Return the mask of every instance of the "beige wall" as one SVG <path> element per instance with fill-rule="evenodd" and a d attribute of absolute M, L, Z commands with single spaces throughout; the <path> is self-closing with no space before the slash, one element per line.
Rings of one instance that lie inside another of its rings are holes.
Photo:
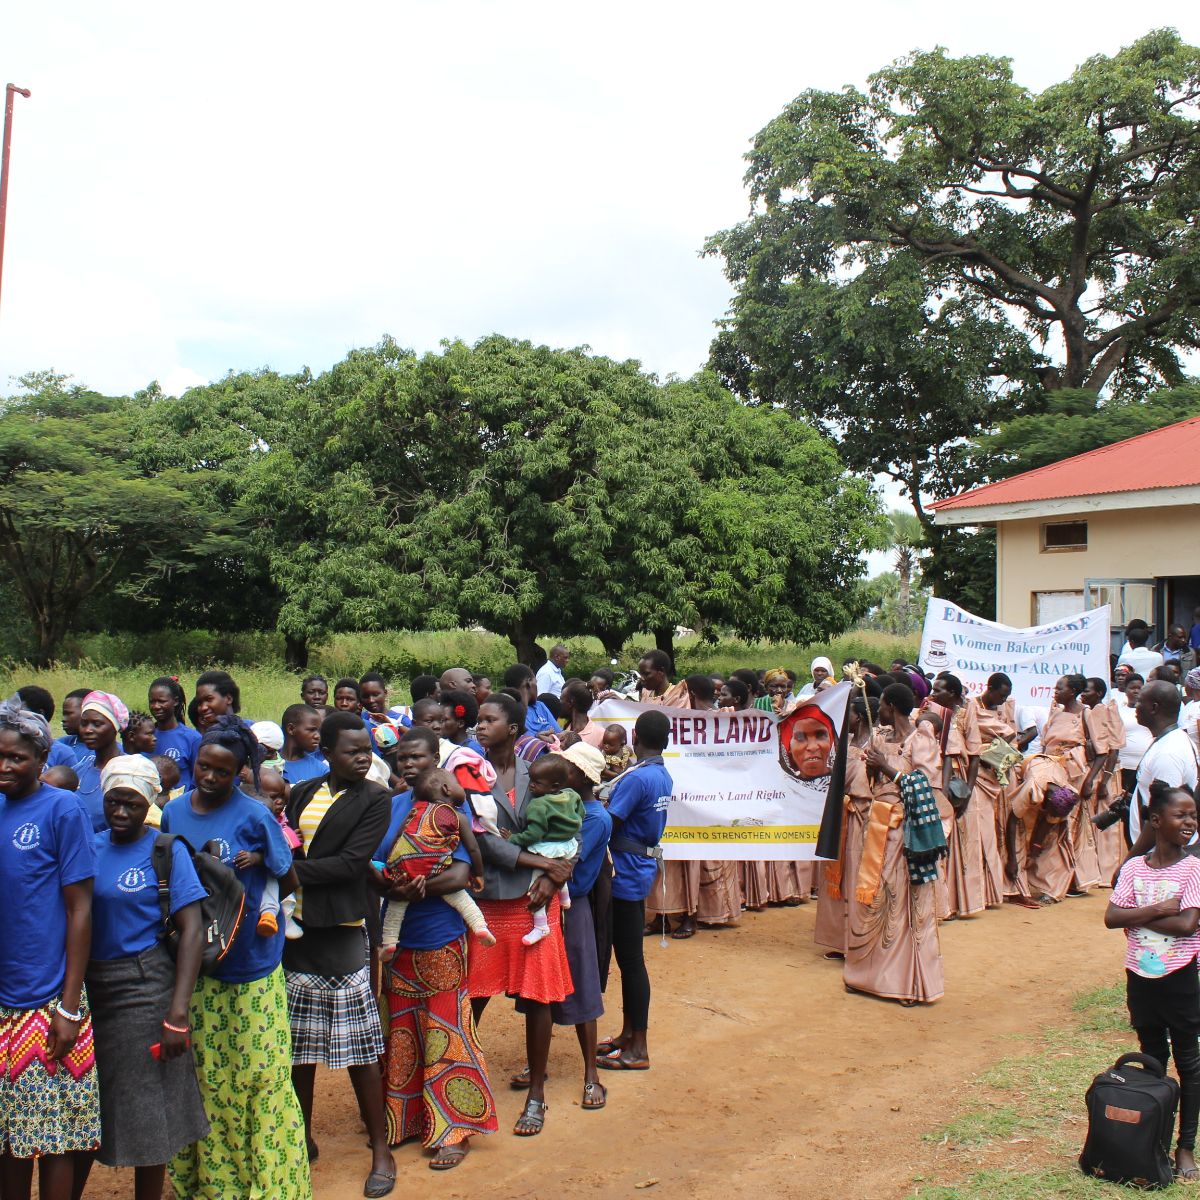
<path fill-rule="evenodd" d="M 1032 622 L 1032 596 L 1034 592 L 1082 590 L 1085 578 L 1155 578 L 1164 576 L 1200 574 L 1200 507 L 1193 505 L 1055 515 L 1047 519 L 1056 522 L 1080 520 L 1088 521 L 1088 548 L 1083 551 L 1041 551 L 1041 518 L 1004 521 L 997 524 L 997 620 L 1008 625 L 1025 626 Z"/>

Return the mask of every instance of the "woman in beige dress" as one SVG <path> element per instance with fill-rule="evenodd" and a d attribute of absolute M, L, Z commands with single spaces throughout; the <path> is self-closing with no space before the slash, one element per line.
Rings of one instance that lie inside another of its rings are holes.
<path fill-rule="evenodd" d="M 1012 786 L 1007 773 L 1003 784 L 995 768 L 982 762 L 980 755 L 998 738 L 1014 746 L 1018 737 L 1015 703 L 1010 697 L 1012 681 L 1003 673 L 995 673 L 989 678 L 986 689 L 980 696 L 970 698 L 964 708 L 965 741 L 970 763 L 968 778 L 972 793 L 969 809 L 974 809 L 983 866 L 984 901 L 986 907 L 996 908 L 1009 896 L 1016 902 L 1037 906 L 1030 898 L 1022 861 L 1015 880 L 1007 880 L 1004 871 L 1004 833 L 1009 813 L 1009 792 Z"/>
<path fill-rule="evenodd" d="M 865 757 L 872 730 L 871 726 L 878 716 L 878 699 L 858 697 L 851 702 L 847 718 L 849 724 L 840 852 L 837 860 L 818 864 L 819 884 L 814 939 L 817 944 L 827 948 L 826 958 L 844 958 L 847 945 L 850 901 L 856 885 L 863 840 L 872 798 Z M 871 721 L 867 718 L 868 704 L 871 708 Z"/>
<path fill-rule="evenodd" d="M 1082 675 L 1067 675 L 1056 681 L 1054 701 L 1042 730 L 1042 752 L 1027 759 L 1022 768 L 1021 781 L 1012 798 L 1012 813 L 1024 824 L 1028 843 L 1027 883 L 1035 899 L 1042 903 L 1060 902 L 1067 894 L 1099 882 L 1099 867 L 1092 845 L 1092 856 L 1079 863 L 1076 857 L 1076 836 L 1080 803 L 1065 817 L 1054 816 L 1046 806 L 1046 795 L 1055 787 L 1066 787 L 1084 796 L 1093 774 L 1087 761 L 1084 707 L 1079 698 L 1087 683 Z"/>
<path fill-rule="evenodd" d="M 966 713 L 960 679 L 947 672 L 934 680 L 929 704 L 940 706 L 945 715 L 941 738 L 942 770 L 938 779 L 933 781 L 949 849 L 948 856 L 944 861 L 947 914 L 950 919 L 978 914 L 985 909 L 985 884 L 980 832 L 973 793 L 965 803 L 957 802 L 951 794 L 952 780 L 969 783 L 970 757 L 967 747 Z"/>
<path fill-rule="evenodd" d="M 933 884 L 911 885 L 903 842 L 904 805 L 895 779 L 919 767 L 928 774 L 937 764 L 920 758 L 929 741 L 918 737 L 910 716 L 916 701 L 911 690 L 901 683 L 886 687 L 880 703 L 880 725 L 866 752 L 873 797 L 869 812 L 853 899 L 849 901 L 849 927 L 844 973 L 846 989 L 900 1001 L 904 1006 L 932 1002 L 944 995 L 944 970 L 935 915 Z"/>
<path fill-rule="evenodd" d="M 1087 679 L 1087 686 L 1080 698 L 1087 711 L 1091 755 L 1102 759 L 1089 799 L 1088 824 L 1092 826 L 1099 863 L 1100 886 L 1111 887 L 1116 873 L 1126 855 L 1122 823 L 1118 821 L 1103 830 L 1095 826 L 1094 819 L 1119 798 L 1123 791 L 1117 765 L 1119 752 L 1125 745 L 1126 738 L 1125 729 L 1115 700 L 1106 700 L 1108 686 L 1104 680 L 1095 677 Z"/>

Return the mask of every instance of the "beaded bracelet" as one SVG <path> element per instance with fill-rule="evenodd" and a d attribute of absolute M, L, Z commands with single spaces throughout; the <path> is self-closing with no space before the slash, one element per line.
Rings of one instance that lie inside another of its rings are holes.
<path fill-rule="evenodd" d="M 162 1027 L 167 1030 L 179 1034 L 186 1034 L 190 1032 L 190 1025 L 178 1026 L 172 1024 L 163 1019 Z"/>
<path fill-rule="evenodd" d="M 83 1019 L 83 1014 L 82 1009 L 77 1012 L 72 1012 L 66 1008 L 60 1001 L 55 1006 L 56 1013 L 72 1023 L 80 1023 Z"/>

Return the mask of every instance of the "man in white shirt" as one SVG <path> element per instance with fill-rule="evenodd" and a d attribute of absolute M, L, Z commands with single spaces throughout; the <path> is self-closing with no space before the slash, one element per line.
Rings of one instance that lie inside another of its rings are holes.
<path fill-rule="evenodd" d="M 563 670 L 571 655 L 565 646 L 558 644 L 551 649 L 547 660 L 536 673 L 536 686 L 538 695 L 549 693 L 557 697 L 561 695 L 565 680 Z"/>
<path fill-rule="evenodd" d="M 1149 677 L 1150 672 L 1163 663 L 1163 656 L 1157 652 L 1147 648 L 1148 630 L 1140 628 L 1131 628 L 1128 633 L 1128 649 L 1123 652 L 1118 660 L 1118 666 L 1125 665 L 1145 678 Z"/>
<path fill-rule="evenodd" d="M 1196 667 L 1188 672 L 1183 683 L 1185 699 L 1179 724 L 1189 736 L 1199 757 L 1200 755 L 1200 667 Z"/>
<path fill-rule="evenodd" d="M 1139 696 L 1136 709 L 1138 722 L 1151 733 L 1153 740 L 1144 754 L 1138 767 L 1135 793 L 1137 801 L 1130 806 L 1130 834 L 1134 844 L 1130 856 L 1144 854 L 1154 842 L 1149 824 L 1142 830 L 1140 809 L 1148 804 L 1151 783 L 1161 781 L 1172 786 L 1184 784 L 1195 790 L 1198 777 L 1197 758 L 1190 737 L 1178 724 L 1180 712 L 1180 696 L 1174 686 L 1160 680 L 1144 685 Z"/>

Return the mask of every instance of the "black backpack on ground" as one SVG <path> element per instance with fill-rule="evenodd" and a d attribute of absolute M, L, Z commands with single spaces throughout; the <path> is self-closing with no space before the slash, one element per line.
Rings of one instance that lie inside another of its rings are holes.
<path fill-rule="evenodd" d="M 158 833 L 152 851 L 152 865 L 157 878 L 158 896 L 163 922 L 161 939 L 172 957 L 177 955 L 179 936 L 170 914 L 170 887 L 173 843 L 178 840 L 186 847 L 201 884 L 208 894 L 201 900 L 201 974 L 210 974 L 227 956 L 239 931 L 245 911 L 245 895 L 244 888 L 234 869 L 220 860 L 218 847 L 211 841 L 199 850 L 194 850 L 186 840 L 178 835 Z"/>
<path fill-rule="evenodd" d="M 1166 1074 L 1158 1059 L 1139 1053 L 1128 1053 L 1120 1057 L 1113 1066 L 1095 1077 L 1085 1096 L 1090 1126 L 1078 1164 L 1084 1173 L 1112 1182 L 1136 1185 L 1145 1188 L 1168 1187 L 1174 1179 L 1170 1153 L 1179 1096 L 1179 1084 Z"/>

